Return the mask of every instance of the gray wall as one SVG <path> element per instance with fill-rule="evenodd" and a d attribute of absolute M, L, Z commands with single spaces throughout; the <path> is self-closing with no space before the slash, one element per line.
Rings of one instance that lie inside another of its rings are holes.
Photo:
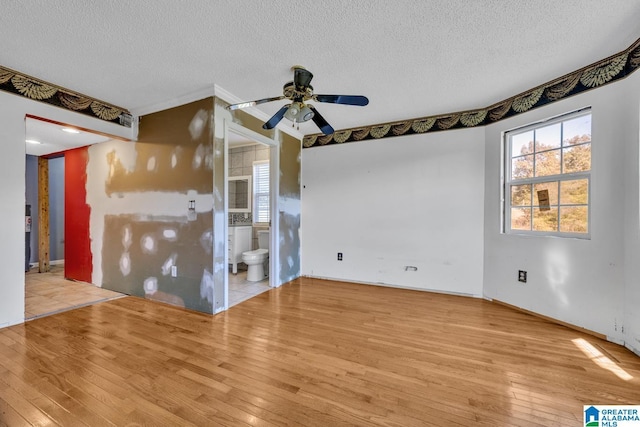
<path fill-rule="evenodd" d="M 50 261 L 64 261 L 64 219 L 65 215 L 64 206 L 64 157 L 49 159 L 49 206 L 50 216 L 49 220 L 50 234 Z M 26 203 L 31 205 L 32 225 L 30 240 L 31 244 L 31 250 L 30 263 L 37 263 L 39 254 L 38 229 L 39 218 L 38 211 L 38 157 L 26 155 Z"/>
<path fill-rule="evenodd" d="M 59 157 L 48 160 L 49 168 L 49 208 L 50 216 L 49 220 L 50 234 L 50 261 L 63 261 L 65 256 L 64 247 L 65 231 L 64 227 L 65 213 L 65 164 L 64 157 Z"/>
<path fill-rule="evenodd" d="M 26 158 L 26 189 L 25 187 L 26 204 L 31 205 L 31 210 L 32 224 L 30 236 L 30 263 L 34 263 L 38 261 L 38 251 L 39 247 L 38 242 L 38 163 L 38 157 L 29 155 L 27 155 Z"/>

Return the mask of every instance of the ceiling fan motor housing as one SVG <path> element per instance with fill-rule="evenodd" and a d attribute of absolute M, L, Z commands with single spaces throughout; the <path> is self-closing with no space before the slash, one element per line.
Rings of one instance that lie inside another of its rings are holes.
<path fill-rule="evenodd" d="M 310 84 L 304 88 L 297 88 L 293 81 L 289 82 L 283 86 L 283 95 L 287 98 L 294 101 L 300 100 L 305 101 L 311 99 L 313 95 L 313 88 Z"/>

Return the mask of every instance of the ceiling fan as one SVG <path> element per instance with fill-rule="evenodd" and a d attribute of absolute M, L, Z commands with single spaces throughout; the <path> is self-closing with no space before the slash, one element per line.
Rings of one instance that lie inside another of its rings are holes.
<path fill-rule="evenodd" d="M 293 66 L 294 76 L 294 80 L 285 84 L 283 88 L 283 95 L 281 96 L 261 99 L 253 101 L 234 104 L 227 106 L 227 109 L 233 110 L 251 107 L 261 104 L 284 99 L 288 99 L 292 101 L 290 104 L 284 106 L 277 112 L 266 122 L 261 126 L 265 129 L 272 129 L 284 118 L 293 122 L 293 126 L 300 123 L 312 120 L 320 129 L 326 135 L 331 134 L 335 131 L 330 124 L 323 118 L 313 105 L 305 103 L 311 100 L 318 102 L 348 105 L 365 106 L 370 102 L 366 96 L 346 95 L 314 95 L 313 88 L 310 84 L 313 77 L 312 73 L 301 66 Z"/>

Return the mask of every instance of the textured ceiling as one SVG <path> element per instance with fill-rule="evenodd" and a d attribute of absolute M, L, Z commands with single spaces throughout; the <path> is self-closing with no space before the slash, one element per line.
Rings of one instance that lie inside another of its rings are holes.
<path fill-rule="evenodd" d="M 1 65 L 130 110 L 133 114 L 147 112 L 178 99 L 213 89 L 214 83 L 242 101 L 281 95 L 283 84 L 292 78 L 290 67 L 299 63 L 313 72 L 315 93 L 368 95 L 370 103 L 366 108 L 327 104 L 315 105 L 335 130 L 483 107 L 590 64 L 627 48 L 640 36 L 640 0 L 539 0 L 526 2 L 519 0 L 304 0 L 290 1 L 188 0 L 138 0 L 129 2 L 109 0 L 3 0 L 0 6 Z M 268 116 L 285 103 L 281 101 L 260 106 Z M 317 133 L 317 128 L 310 122 L 300 126 L 301 134 Z"/>

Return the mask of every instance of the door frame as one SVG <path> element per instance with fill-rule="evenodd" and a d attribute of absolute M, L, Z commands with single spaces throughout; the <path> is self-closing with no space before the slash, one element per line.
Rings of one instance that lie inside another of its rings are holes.
<path fill-rule="evenodd" d="M 269 155 L 270 189 L 270 218 L 271 222 L 270 229 L 269 254 L 269 286 L 273 288 L 280 285 L 276 282 L 276 277 L 279 277 L 279 248 L 277 236 L 279 235 L 279 224 L 277 220 L 278 204 L 277 190 L 279 185 L 279 144 L 276 139 L 272 139 L 229 120 L 224 120 L 224 211 L 225 215 L 224 232 L 225 238 L 224 263 L 225 267 L 224 284 L 224 310 L 228 309 L 229 272 L 228 271 L 229 260 L 228 249 L 228 217 L 229 213 L 228 198 L 229 145 L 229 133 L 232 132 L 240 135 L 269 147 L 270 151 Z"/>

